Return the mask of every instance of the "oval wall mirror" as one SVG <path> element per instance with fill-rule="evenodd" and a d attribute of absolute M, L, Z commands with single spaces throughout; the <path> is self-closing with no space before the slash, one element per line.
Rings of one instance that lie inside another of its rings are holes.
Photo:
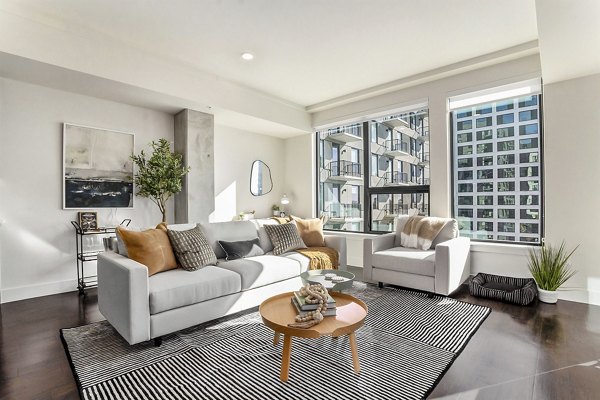
<path fill-rule="evenodd" d="M 250 190 L 252 195 L 257 196 L 261 196 L 266 194 L 271 191 L 273 186 L 270 169 L 267 164 L 260 160 L 257 160 L 252 163 L 250 182 Z"/>

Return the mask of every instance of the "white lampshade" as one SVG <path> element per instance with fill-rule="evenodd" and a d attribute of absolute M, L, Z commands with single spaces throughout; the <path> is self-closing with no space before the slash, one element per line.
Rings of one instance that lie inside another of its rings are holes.
<path fill-rule="evenodd" d="M 284 194 L 280 201 L 282 203 L 280 204 L 286 205 L 290 203 L 290 201 L 286 194 Z"/>

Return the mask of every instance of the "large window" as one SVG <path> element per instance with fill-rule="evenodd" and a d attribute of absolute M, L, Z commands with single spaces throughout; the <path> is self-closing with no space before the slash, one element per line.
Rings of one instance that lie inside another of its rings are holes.
<path fill-rule="evenodd" d="M 453 150 L 453 215 L 458 220 L 461 234 L 474 239 L 526 243 L 541 243 L 542 233 L 542 216 L 541 143 L 540 94 L 511 98 L 451 110 Z"/>
<path fill-rule="evenodd" d="M 428 111 L 426 107 L 415 107 L 412 111 L 400 112 L 379 118 L 369 119 L 356 123 L 324 129 L 317 132 L 318 166 L 318 214 L 326 216 L 325 229 L 361 232 L 383 232 L 395 230 L 395 217 L 402 214 L 414 213 L 424 215 L 429 215 L 429 134 Z"/>

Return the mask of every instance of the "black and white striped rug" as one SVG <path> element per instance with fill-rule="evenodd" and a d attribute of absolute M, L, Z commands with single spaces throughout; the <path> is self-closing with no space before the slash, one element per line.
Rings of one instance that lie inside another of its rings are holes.
<path fill-rule="evenodd" d="M 156 347 L 150 342 L 129 346 L 106 321 L 60 331 L 83 399 L 334 399 L 422 399 L 430 393 L 490 312 L 488 308 L 443 297 L 428 298 L 425 294 L 397 289 L 380 289 L 355 282 L 355 287 L 350 293 L 365 301 L 370 308 L 365 325 L 356 332 L 361 370 L 360 376 L 354 374 L 348 338 L 294 339 L 289 381 L 284 383 L 279 380 L 282 345 L 273 346 L 273 332 L 262 324 L 260 315 L 254 310 L 241 315 L 191 328 L 165 337 L 162 346 Z"/>

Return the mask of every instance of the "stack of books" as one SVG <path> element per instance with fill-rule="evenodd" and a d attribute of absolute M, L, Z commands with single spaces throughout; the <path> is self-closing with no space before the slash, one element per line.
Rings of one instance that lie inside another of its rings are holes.
<path fill-rule="evenodd" d="M 301 294 L 297 291 L 294 292 L 294 297 L 291 298 L 292 303 L 296 309 L 299 314 L 300 314 L 316 310 L 319 304 L 312 304 L 306 303 L 305 296 L 299 295 Z M 322 315 L 326 317 L 331 316 L 336 316 L 336 300 L 329 295 L 327 306 L 327 310 Z"/>

